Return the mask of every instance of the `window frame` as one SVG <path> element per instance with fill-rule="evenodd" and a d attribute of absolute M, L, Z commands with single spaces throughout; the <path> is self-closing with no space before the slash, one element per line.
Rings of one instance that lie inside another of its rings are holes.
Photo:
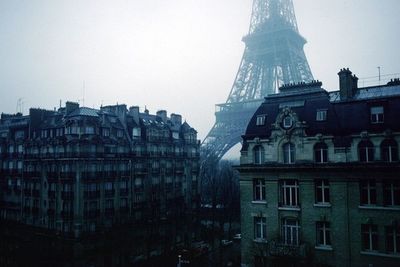
<path fill-rule="evenodd" d="M 376 181 L 373 179 L 370 179 L 366 180 L 361 180 L 360 183 L 360 205 L 363 206 L 373 206 L 377 205 L 377 188 Z"/>
<path fill-rule="evenodd" d="M 283 144 L 282 148 L 283 152 L 283 160 L 284 164 L 294 164 L 296 160 L 296 151 L 294 143 L 288 142 L 284 144 Z"/>
<path fill-rule="evenodd" d="M 265 125 L 267 116 L 265 115 L 267 114 L 263 114 L 261 115 L 257 115 L 256 120 L 256 126 L 261 126 Z"/>
<path fill-rule="evenodd" d="M 384 206 L 400 206 L 400 182 L 396 180 L 393 180 L 389 181 L 385 181 L 383 184 L 383 200 Z"/>
<path fill-rule="evenodd" d="M 385 229 L 385 249 L 387 253 L 394 254 L 400 254 L 400 226 L 396 225 L 392 225 L 390 226 L 386 226 Z"/>
<path fill-rule="evenodd" d="M 291 246 L 299 246 L 300 244 L 300 232 L 301 228 L 298 219 L 288 218 L 283 218 L 281 222 L 281 240 L 284 245 Z"/>
<path fill-rule="evenodd" d="M 372 142 L 368 140 L 363 140 L 358 143 L 358 153 L 359 161 L 368 163 L 369 162 L 373 162 L 375 159 L 375 148 Z"/>
<path fill-rule="evenodd" d="M 260 216 L 255 216 L 254 219 L 254 240 L 259 241 L 264 241 L 267 239 L 266 228 L 266 217 Z"/>
<path fill-rule="evenodd" d="M 327 119 L 327 111 L 329 110 L 325 109 L 319 109 L 321 110 L 317 110 L 316 115 L 316 121 L 326 121 Z"/>
<path fill-rule="evenodd" d="M 326 221 L 317 221 L 316 224 L 316 246 L 319 247 L 330 247 L 332 246 L 331 231 L 330 223 Z"/>
<path fill-rule="evenodd" d="M 317 163 L 327 163 L 328 161 L 328 148 L 327 144 L 323 142 L 319 142 L 314 145 L 314 161 Z"/>
<path fill-rule="evenodd" d="M 285 207 L 293 207 L 297 208 L 300 206 L 299 195 L 299 185 L 297 180 L 291 179 L 287 179 L 289 180 L 282 180 L 280 183 L 280 206 Z"/>
<path fill-rule="evenodd" d="M 379 247 L 379 239 L 378 226 L 375 224 L 361 224 L 361 242 L 362 250 L 365 251 L 370 251 L 374 252 L 378 251 Z"/>
<path fill-rule="evenodd" d="M 315 180 L 315 203 L 318 204 L 327 205 L 325 204 L 330 204 L 330 189 L 329 180 L 325 179 L 319 179 Z M 320 191 L 320 194 L 317 193 Z M 320 198 L 318 197 L 321 196 Z"/>
<path fill-rule="evenodd" d="M 393 139 L 386 139 L 382 141 L 380 146 L 381 154 L 381 160 L 385 161 L 386 162 L 397 162 L 399 159 L 398 150 L 398 146 L 397 142 Z"/>
<path fill-rule="evenodd" d="M 265 159 L 264 155 L 265 151 L 262 145 L 256 145 L 253 149 L 253 160 L 254 164 L 255 164 L 259 165 L 264 163 Z"/>
<path fill-rule="evenodd" d="M 371 124 L 380 124 L 384 123 L 384 106 L 380 105 L 378 106 L 371 106 L 370 109 L 370 120 Z"/>
<path fill-rule="evenodd" d="M 258 202 L 266 202 L 266 190 L 265 179 L 254 179 L 253 182 L 253 201 Z"/>

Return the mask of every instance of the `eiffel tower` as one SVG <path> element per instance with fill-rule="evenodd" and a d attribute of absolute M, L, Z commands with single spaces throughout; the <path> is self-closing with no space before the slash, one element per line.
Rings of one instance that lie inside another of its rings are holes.
<path fill-rule="evenodd" d="M 207 158 L 212 156 L 219 160 L 228 150 L 241 141 L 241 137 L 245 132 L 249 120 L 268 94 L 277 93 L 280 86 L 284 84 L 299 82 L 311 82 L 313 78 L 303 48 L 306 41 L 299 33 L 292 0 L 254 0 L 249 31 L 247 35 L 242 39 L 245 44 L 245 50 L 234 83 L 225 104 L 216 104 L 216 122 L 204 140 L 202 145 L 203 153 Z"/>

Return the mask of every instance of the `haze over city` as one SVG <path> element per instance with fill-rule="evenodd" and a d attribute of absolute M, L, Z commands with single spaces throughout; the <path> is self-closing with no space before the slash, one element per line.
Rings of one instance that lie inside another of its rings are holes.
<path fill-rule="evenodd" d="M 50 109 L 59 106 L 59 101 L 78 101 L 82 105 L 98 108 L 102 105 L 121 103 L 146 107 L 153 113 L 160 109 L 181 114 L 199 133 L 199 138 L 203 139 L 215 121 L 214 105 L 225 101 L 234 80 L 244 48 L 241 38 L 247 33 L 252 5 L 252 0 L 214 0 L 90 1 L 0 1 L 0 90 L 2 97 L 0 101 L 1 112 L 13 113 L 17 111 L 18 99 L 23 98 L 19 109 L 26 114 L 31 106 Z M 315 79 L 321 80 L 328 91 L 338 89 L 337 73 L 341 67 L 349 67 L 360 79 L 360 86 L 378 84 L 378 66 L 383 79 L 400 72 L 400 55 L 397 51 L 400 37 L 398 33 L 400 2 L 396 0 L 342 0 L 330 1 L 294 0 L 295 10 L 300 33 L 306 38 L 305 52 Z"/>

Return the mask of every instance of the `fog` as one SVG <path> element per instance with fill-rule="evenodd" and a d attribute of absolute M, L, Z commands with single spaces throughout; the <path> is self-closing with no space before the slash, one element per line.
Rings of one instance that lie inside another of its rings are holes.
<path fill-rule="evenodd" d="M 199 133 L 199 138 L 203 139 L 215 121 L 214 105 L 225 101 L 233 83 L 244 48 L 241 38 L 248 32 L 252 0 L 124 0 L 103 1 L 95 0 L 67 0 L 63 1 L 47 0 L 1 0 L 0 8 L 0 112 L 14 113 L 21 108 L 26 114 L 30 106 L 53 109 L 68 100 L 78 101 L 83 105 L 97 108 L 101 105 L 121 103 L 146 107 L 153 113 L 160 109 L 181 114 Z M 377 84 L 378 65 L 383 76 L 400 72 L 399 34 L 400 16 L 400 0 L 294 0 L 296 16 L 300 32 L 307 40 L 305 51 L 314 77 L 322 81 L 326 90 L 336 90 L 338 86 L 337 73 L 341 67 L 348 67 L 361 78 L 359 86 Z M 18 99 L 22 99 L 23 106 L 17 105 Z M 364 77 L 375 77 L 365 81 Z M 391 77 L 400 77 L 399 73 Z"/>

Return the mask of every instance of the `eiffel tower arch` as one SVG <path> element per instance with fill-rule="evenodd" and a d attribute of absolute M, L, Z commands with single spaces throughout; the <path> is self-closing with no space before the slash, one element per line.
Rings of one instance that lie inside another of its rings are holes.
<path fill-rule="evenodd" d="M 216 122 L 204 140 L 202 146 L 205 156 L 220 159 L 228 150 L 241 141 L 241 137 L 245 132 L 247 125 L 253 114 L 268 94 L 277 93 L 280 86 L 284 84 L 299 82 L 309 82 L 314 80 L 303 49 L 306 41 L 299 33 L 292 0 L 254 0 L 253 5 L 249 31 L 247 35 L 243 37 L 245 48 L 238 72 L 229 95 L 225 103 L 216 105 Z"/>

